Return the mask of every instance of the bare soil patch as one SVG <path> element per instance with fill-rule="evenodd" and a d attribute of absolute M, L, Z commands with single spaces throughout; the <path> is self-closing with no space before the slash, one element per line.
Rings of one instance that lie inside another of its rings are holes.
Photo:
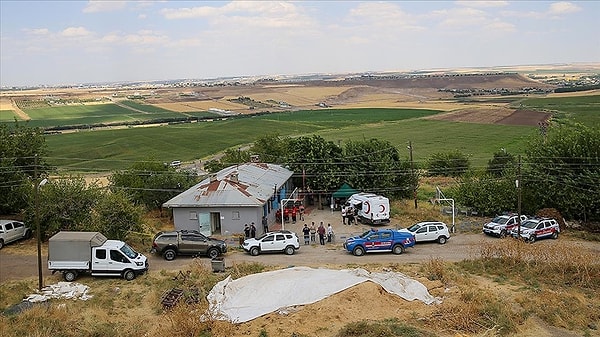
<path fill-rule="evenodd" d="M 530 110 L 518 110 L 501 107 L 484 107 L 473 107 L 456 110 L 442 114 L 427 117 L 428 119 L 458 122 L 463 122 L 489 124 L 517 125 L 532 126 L 537 126 L 539 122 L 545 121 L 549 119 L 551 115 L 547 113 Z"/>

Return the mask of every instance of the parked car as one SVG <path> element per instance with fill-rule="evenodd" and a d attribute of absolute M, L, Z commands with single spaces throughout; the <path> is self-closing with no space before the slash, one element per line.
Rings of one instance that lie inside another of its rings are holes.
<path fill-rule="evenodd" d="M 533 218 L 527 220 L 521 224 L 520 229 L 520 237 L 526 241 L 532 243 L 541 238 L 548 238 L 557 239 L 560 232 L 560 227 L 558 223 L 555 219 L 545 218 Z M 519 238 L 518 227 L 514 227 L 511 233 L 512 237 Z"/>
<path fill-rule="evenodd" d="M 483 226 L 483 233 L 488 235 L 500 237 L 502 238 L 511 233 L 512 229 L 518 225 L 519 214 L 507 214 L 497 216 Z M 524 215 L 520 215 L 521 223 L 522 223 L 528 219 L 528 217 Z"/>
<path fill-rule="evenodd" d="M 343 244 L 344 248 L 356 256 L 361 256 L 368 252 L 392 252 L 395 254 L 402 254 L 406 248 L 414 246 L 415 242 L 415 238 L 413 234 L 408 232 L 390 229 L 372 229 L 358 236 L 348 238 Z"/>
<path fill-rule="evenodd" d="M 436 221 L 422 221 L 424 222 L 419 222 L 405 229 L 401 229 L 401 231 L 409 232 L 413 234 L 417 243 L 422 242 L 432 241 L 436 241 L 441 244 L 445 244 L 450 237 L 448 226 L 444 222 Z"/>
<path fill-rule="evenodd" d="M 227 252 L 227 245 L 225 241 L 205 236 L 197 231 L 178 230 L 180 231 L 159 232 L 154 236 L 152 247 L 152 252 L 161 254 L 166 260 L 170 261 L 175 259 L 177 255 L 189 255 L 194 256 L 205 255 L 211 258 L 215 258 Z"/>
<path fill-rule="evenodd" d="M 287 230 L 280 230 L 278 231 L 268 232 L 257 238 L 251 238 L 245 239 L 242 246 L 244 250 L 253 256 L 257 256 L 261 253 L 274 252 L 283 252 L 288 255 L 293 255 L 296 250 L 300 248 L 299 239 L 295 233 Z"/>
<path fill-rule="evenodd" d="M 31 237 L 32 233 L 31 229 L 21 221 L 13 220 L 0 220 L 0 250 L 5 245 L 15 241 L 23 239 L 27 239 Z"/>

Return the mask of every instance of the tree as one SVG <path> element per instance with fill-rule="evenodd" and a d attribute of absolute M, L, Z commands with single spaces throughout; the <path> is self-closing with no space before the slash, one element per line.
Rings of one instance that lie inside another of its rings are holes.
<path fill-rule="evenodd" d="M 339 187 L 343 177 L 340 173 L 341 170 L 338 164 L 342 156 L 342 152 L 341 148 L 332 142 L 316 135 L 308 137 L 301 137 L 289 139 L 287 143 L 288 150 L 286 160 L 288 168 L 298 174 L 294 178 L 294 184 L 297 186 L 304 186 L 320 194 L 325 194 Z"/>
<path fill-rule="evenodd" d="M 95 231 L 99 231 L 111 239 L 125 240 L 130 232 L 137 232 L 141 230 L 142 216 L 142 208 L 136 205 L 129 199 L 127 194 L 122 191 L 118 191 L 114 193 L 105 190 L 101 195 L 94 209 L 93 227 Z"/>
<path fill-rule="evenodd" d="M 392 144 L 387 141 L 375 139 L 354 141 L 347 142 L 344 147 L 344 159 L 340 163 L 343 168 L 344 181 L 348 183 L 355 189 L 402 197 L 408 197 L 418 182 L 418 174 L 414 173 L 410 168 L 410 163 L 407 161 L 401 163 L 398 151 Z"/>
<path fill-rule="evenodd" d="M 109 179 L 110 183 L 110 187 L 113 192 L 120 190 L 124 190 L 135 204 L 143 205 L 149 209 L 160 209 L 163 203 L 190 187 L 194 184 L 198 182 L 198 178 L 194 172 L 189 171 L 179 170 L 155 161 L 146 161 L 133 164 L 129 169 L 113 173 Z"/>
<path fill-rule="evenodd" d="M 459 177 L 457 186 L 451 188 L 448 194 L 455 198 L 456 202 L 461 205 L 474 208 L 480 213 L 490 215 L 500 214 L 504 212 L 517 209 L 517 194 L 514 182 L 515 176 L 507 173 L 504 177 L 496 177 L 489 173 L 482 173 L 470 172 Z M 510 172 L 514 173 L 514 169 Z"/>
<path fill-rule="evenodd" d="M 92 210 L 93 210 L 100 197 L 100 190 L 98 186 L 93 184 L 88 186 L 82 177 L 61 177 L 54 179 L 39 190 L 38 210 L 40 227 L 42 236 L 50 236 L 62 230 L 79 231 L 84 231 L 92 229 Z M 33 201 L 31 201 L 24 217 L 28 223 L 34 223 L 35 207 Z"/>
<path fill-rule="evenodd" d="M 25 208 L 30 198 L 29 194 L 32 192 L 34 183 L 30 179 L 34 177 L 36 170 L 36 160 L 37 162 L 37 175 L 45 175 L 49 170 L 49 165 L 45 162 L 44 157 L 46 153 L 46 147 L 45 140 L 42 129 L 23 126 L 16 122 L 12 129 L 6 124 L 0 124 L 0 214 L 10 214 L 17 213 Z"/>
<path fill-rule="evenodd" d="M 457 177 L 467 172 L 470 166 L 468 157 L 457 150 L 447 153 L 436 153 L 430 156 L 427 163 L 428 175 L 433 176 L 444 176 Z"/>
<path fill-rule="evenodd" d="M 565 217 L 587 221 L 596 221 L 600 219 L 600 131 L 598 127 L 593 128 L 580 125 L 573 126 L 559 125 L 553 125 L 548 129 L 546 140 L 541 137 L 536 137 L 529 142 L 526 154 L 526 164 L 523 170 L 523 190 L 529 197 L 524 200 L 524 206 L 529 212 L 534 212 L 541 208 L 554 208 L 560 211 Z"/>
<path fill-rule="evenodd" d="M 516 165 L 516 160 L 514 155 L 505 151 L 503 148 L 502 150 L 494 153 L 493 158 L 488 161 L 487 172 L 493 176 L 500 177 L 504 175 L 508 171 L 512 170 Z"/>

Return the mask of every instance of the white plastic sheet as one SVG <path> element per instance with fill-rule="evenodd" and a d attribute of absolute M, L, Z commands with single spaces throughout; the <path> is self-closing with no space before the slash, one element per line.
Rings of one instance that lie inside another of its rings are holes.
<path fill-rule="evenodd" d="M 49 299 L 54 298 L 77 299 L 82 300 L 86 300 L 92 297 L 92 295 L 87 294 L 89 287 L 85 285 L 79 283 L 73 282 L 59 282 L 56 284 L 49 285 L 43 288 L 40 293 L 36 294 L 32 294 L 25 298 L 24 301 L 35 302 L 43 302 Z"/>
<path fill-rule="evenodd" d="M 318 269 L 306 267 L 291 268 L 250 275 L 234 280 L 229 277 L 215 285 L 207 297 L 210 307 L 211 316 L 220 319 L 236 322 L 246 322 L 265 314 L 293 306 L 314 303 L 363 282 L 370 281 L 380 284 L 387 292 L 397 295 L 409 301 L 419 300 L 427 304 L 438 303 L 440 300 L 430 295 L 427 289 L 423 284 L 400 273 L 393 272 L 371 273 L 363 269 L 344 270 Z"/>

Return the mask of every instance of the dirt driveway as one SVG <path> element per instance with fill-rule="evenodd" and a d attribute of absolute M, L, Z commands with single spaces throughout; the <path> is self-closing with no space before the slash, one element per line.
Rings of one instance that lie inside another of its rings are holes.
<path fill-rule="evenodd" d="M 401 263 L 421 263 L 435 258 L 450 262 L 454 262 L 477 257 L 481 243 L 499 240 L 473 231 L 460 232 L 462 227 L 458 226 L 459 232 L 453 234 L 446 244 L 442 245 L 435 243 L 421 243 L 407 249 L 404 254 L 398 255 L 383 253 L 375 253 L 357 257 L 345 251 L 342 244 L 346 237 L 359 234 L 369 229 L 369 226 L 361 225 L 346 226 L 341 223 L 340 213 L 326 210 L 316 210 L 306 215 L 304 221 L 295 224 L 285 223 L 285 229 L 298 233 L 302 242 L 301 229 L 304 223 L 310 223 L 314 221 L 317 225 L 322 221 L 326 224 L 331 223 L 336 234 L 336 241 L 322 246 L 317 244 L 303 245 L 295 254 L 290 256 L 283 254 L 265 254 L 254 257 L 237 248 L 238 243 L 230 239 L 228 243 L 230 247 L 229 252 L 225 256 L 225 264 L 227 268 L 237 263 L 248 262 L 258 262 L 268 265 L 287 267 L 288 266 L 307 266 L 311 267 L 328 266 L 338 266 Z M 7 281 L 33 277 L 38 278 L 37 259 L 34 238 L 30 240 L 9 245 L 0 250 L 0 284 Z M 149 257 L 150 272 L 157 272 L 161 270 L 179 270 L 184 269 L 190 264 L 199 261 L 211 269 L 211 261 L 207 258 L 178 257 L 175 261 L 166 261 L 160 256 L 143 252 Z M 591 250 L 600 254 L 600 244 L 596 242 L 587 242 L 560 237 L 558 241 L 552 240 L 541 240 L 535 245 L 550 245 L 558 243 Z M 42 270 L 45 277 L 52 276 L 47 267 L 47 248 L 44 244 L 42 259 Z M 55 274 L 56 281 L 61 279 L 60 275 Z M 389 227 L 396 227 L 394 223 Z"/>

